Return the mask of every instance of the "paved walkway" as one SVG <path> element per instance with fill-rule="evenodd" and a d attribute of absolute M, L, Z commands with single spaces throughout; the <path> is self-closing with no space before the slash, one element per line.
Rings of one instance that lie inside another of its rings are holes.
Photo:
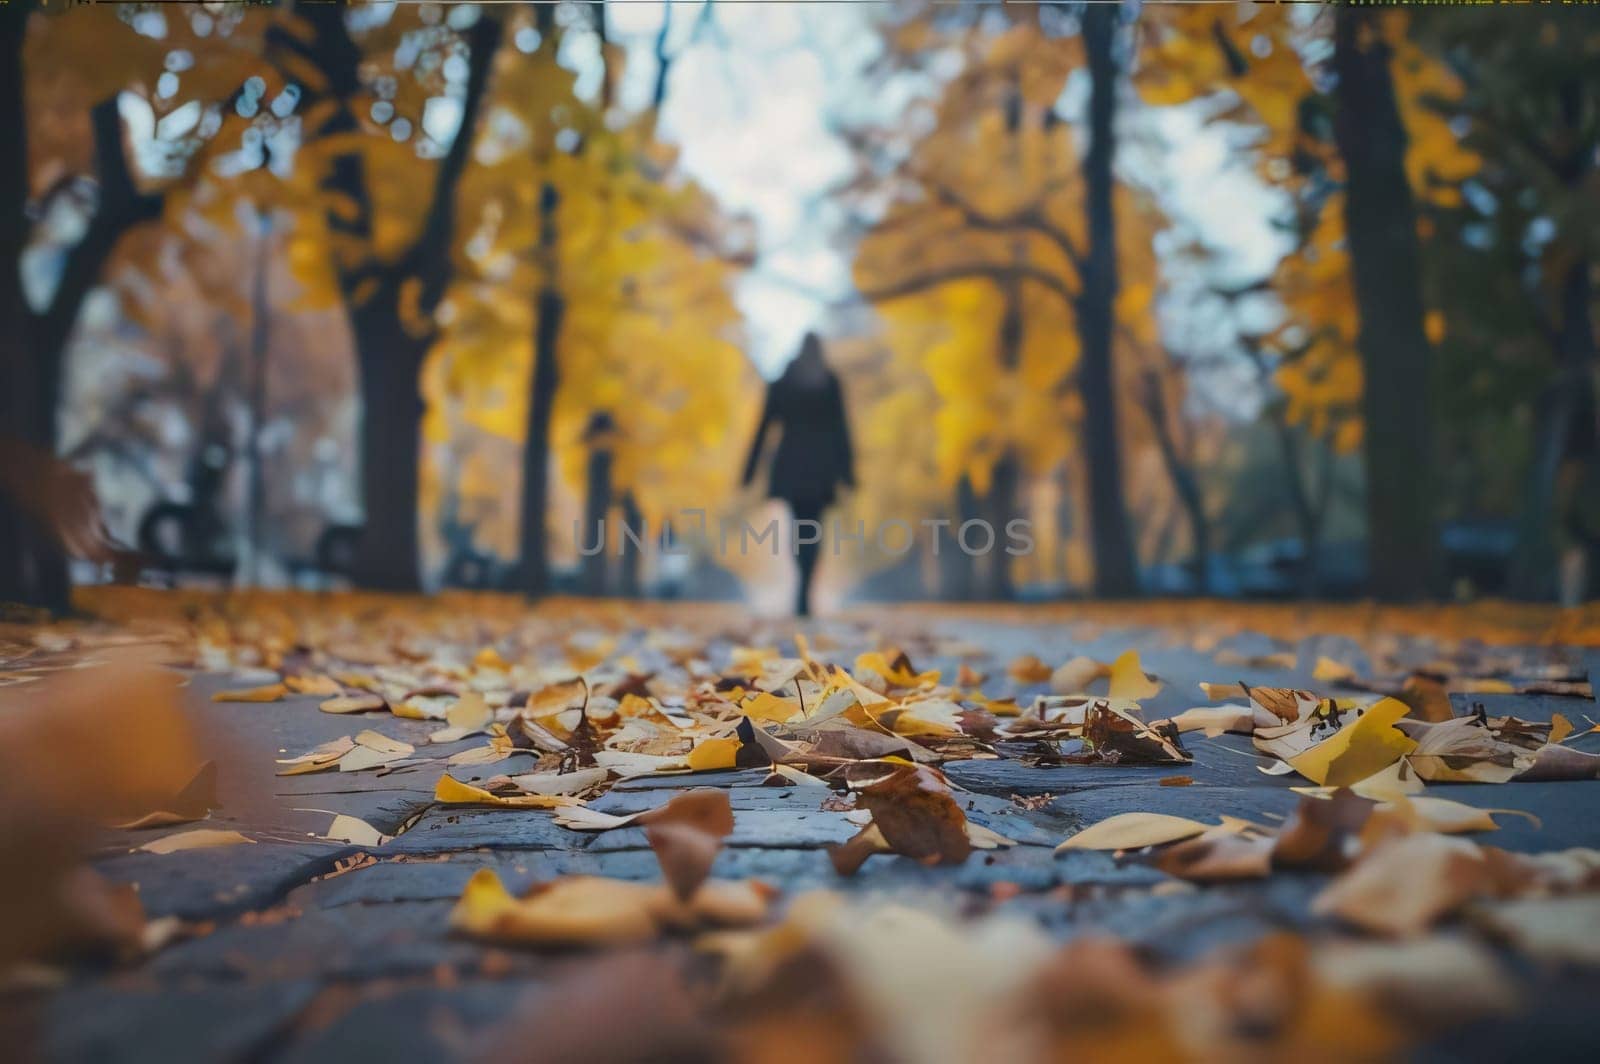
<path fill-rule="evenodd" d="M 231 681 L 205 674 L 192 680 L 192 697 L 241 755 L 221 781 L 222 807 L 205 826 L 241 830 L 256 844 L 158 855 L 134 850 L 149 834 L 113 833 L 94 862 L 107 877 L 137 884 L 148 914 L 214 923 L 211 932 L 175 942 L 131 969 L 78 969 L 58 992 L 9 994 L 0 1004 L 7 1030 L 31 1032 L 49 1059 L 159 1062 L 240 1059 L 275 1061 L 453 1060 L 470 1054 L 518 1007 L 521 997 L 559 983 L 587 961 L 583 955 L 518 951 L 462 940 L 446 931 L 447 915 L 474 870 L 492 867 L 513 891 L 564 872 L 653 881 L 660 873 L 640 829 L 581 834 L 554 825 L 546 812 L 434 806 L 431 798 L 438 767 L 276 777 L 274 761 L 370 725 L 421 747 L 438 722 L 343 717 L 318 712 L 314 696 L 276 704 L 212 703 L 208 696 Z M 945 766 L 971 819 L 1017 840 L 1016 848 L 974 855 L 960 868 L 928 868 L 901 857 L 874 856 L 854 879 L 836 876 L 824 848 L 857 832 L 842 813 L 822 809 L 815 789 L 762 787 L 762 770 L 626 780 L 592 806 L 616 814 L 651 808 L 685 785 L 728 787 L 737 825 L 715 865 L 716 876 L 761 877 L 790 894 L 811 887 L 915 897 L 941 893 L 979 910 L 1001 897 L 1057 939 L 1109 931 L 1179 960 L 1277 929 L 1316 929 L 1307 901 L 1327 880 L 1309 873 L 1193 891 L 1148 867 L 1092 852 L 1051 853 L 1056 842 L 1116 812 L 1155 811 L 1212 819 L 1224 813 L 1272 824 L 1295 807 L 1294 779 L 1260 774 L 1246 737 L 1190 734 L 1192 786 L 1156 787 L 1162 767 L 1028 767 L 1013 761 L 967 761 Z M 1060 627 L 1017 625 L 961 629 L 939 620 L 931 627 L 976 643 L 990 696 L 1038 691 L 1006 678 L 1005 663 L 1024 651 L 1056 664 L 1080 653 L 1105 660 L 1132 646 L 1165 687 L 1145 708 L 1152 719 L 1199 704 L 1198 680 L 1241 680 L 1264 685 L 1319 687 L 1305 669 L 1218 664 L 1217 651 L 1173 647 L 1157 629 L 1080 632 Z M 1490 1057 L 1497 1047 L 1542 1060 L 1597 1041 L 1573 1019 L 1591 1011 L 1600 973 L 1555 975 L 1522 966 L 1519 976 L 1532 991 L 1523 1014 L 1449 1034 L 1436 1052 Z M 1507 818 L 1488 842 L 1517 851 L 1600 845 L 1600 781 L 1569 783 L 1454 786 L 1438 792 L 1474 805 L 1525 810 L 1540 819 Z M 1471 699 L 1526 719 L 1599 717 L 1591 701 L 1528 695 L 1488 695 Z M 354 815 L 398 837 L 379 847 L 322 842 L 334 812 Z M 1261 635 L 1230 641 L 1237 662 L 1285 649 Z M 517 771 L 514 762 L 455 770 L 464 781 Z M 956 659 L 922 660 L 911 650 L 918 668 L 957 669 Z M 1300 647 L 1299 666 L 1315 661 L 1317 647 Z M 1600 752 L 1600 735 L 1590 735 L 1579 747 Z M 466 749 L 480 738 L 428 753 Z"/>

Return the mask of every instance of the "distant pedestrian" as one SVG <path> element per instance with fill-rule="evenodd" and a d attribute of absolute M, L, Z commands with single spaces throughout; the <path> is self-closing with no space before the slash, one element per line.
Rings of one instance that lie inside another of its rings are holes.
<path fill-rule="evenodd" d="M 795 521 L 819 521 L 824 510 L 835 501 L 839 486 L 854 487 L 854 463 L 849 428 L 840 383 L 824 360 L 821 341 L 814 333 L 807 333 L 795 358 L 768 390 L 764 411 L 752 444 L 743 475 L 744 485 L 752 482 L 771 428 L 776 424 L 781 434 L 771 466 L 768 496 L 787 501 Z M 799 578 L 796 611 L 800 616 L 809 616 L 811 584 L 820 552 L 820 541 L 796 545 Z"/>

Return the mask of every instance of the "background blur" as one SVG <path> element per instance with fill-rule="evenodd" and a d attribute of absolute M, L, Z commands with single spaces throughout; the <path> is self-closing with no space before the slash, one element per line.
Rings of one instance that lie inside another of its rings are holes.
<path fill-rule="evenodd" d="M 844 525 L 908 522 L 920 539 L 899 555 L 873 543 L 823 557 L 819 601 L 1209 593 L 1238 596 L 1587 598 L 1600 566 L 1600 475 L 1594 266 L 1600 247 L 1600 11 L 1549 7 L 1370 11 L 1310 5 L 963 4 L 107 4 L 72 7 L 1 6 L 4 431 L 89 470 L 112 533 L 143 556 L 120 574 L 148 581 L 732 597 L 781 611 L 793 594 L 789 557 L 716 552 L 683 511 L 760 525 L 782 508 L 738 480 L 770 381 L 815 329 L 846 395 L 857 481 L 833 513 Z M 934 552 L 922 520 L 1031 520 L 1036 549 L 1025 557 Z M 57 564 L 8 516 L 1 598 L 27 599 Z M 612 550 L 581 556 L 605 515 Z M 619 521 L 645 531 L 643 552 L 620 542 Z M 76 580 L 110 579 L 112 567 L 77 564 Z"/>

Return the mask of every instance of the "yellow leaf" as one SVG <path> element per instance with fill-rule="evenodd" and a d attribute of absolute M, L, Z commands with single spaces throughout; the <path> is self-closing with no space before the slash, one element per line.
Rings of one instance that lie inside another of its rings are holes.
<path fill-rule="evenodd" d="M 331 677 L 322 675 L 288 676 L 284 682 L 288 689 L 297 694 L 336 696 L 341 693 L 341 686 Z"/>
<path fill-rule="evenodd" d="M 753 719 L 778 723 L 785 723 L 801 712 L 797 702 L 782 698 L 766 692 L 758 692 L 740 707 L 742 712 Z"/>
<path fill-rule="evenodd" d="M 341 714 L 381 710 L 385 704 L 383 698 L 374 694 L 359 694 L 333 697 L 325 700 L 318 706 L 321 711 L 333 714 Z"/>
<path fill-rule="evenodd" d="M 1207 825 L 1185 818 L 1156 813 L 1132 812 L 1113 816 L 1079 832 L 1059 845 L 1055 852 L 1078 849 L 1091 850 L 1114 850 L 1135 849 L 1177 841 L 1199 835 L 1210 829 Z"/>
<path fill-rule="evenodd" d="M 287 686 L 282 683 L 273 683 L 252 688 L 220 691 L 211 695 L 214 702 L 244 702 L 261 703 L 279 701 L 289 693 Z"/>
<path fill-rule="evenodd" d="M 1313 679 L 1322 682 L 1339 682 L 1347 680 L 1353 677 L 1353 671 L 1347 666 L 1325 656 L 1318 656 L 1313 672 Z"/>
<path fill-rule="evenodd" d="M 928 672 L 918 673 L 912 671 L 902 655 L 896 655 L 900 660 L 892 665 L 883 653 L 875 651 L 858 655 L 854 665 L 854 672 L 870 671 L 880 676 L 891 684 L 898 687 L 916 687 L 929 682 L 936 682 L 941 674 L 936 670 Z"/>
<path fill-rule="evenodd" d="M 1385 769 L 1416 748 L 1416 742 L 1394 727 L 1394 723 L 1409 713 L 1409 707 L 1398 699 L 1384 698 L 1369 708 L 1353 723 L 1345 726 L 1333 735 L 1288 760 L 1294 769 L 1317 784 L 1337 787 L 1353 785 Z"/>
<path fill-rule="evenodd" d="M 1109 698 L 1116 700 L 1138 701 L 1155 696 L 1161 690 L 1161 684 L 1148 678 L 1143 671 L 1136 651 L 1130 649 L 1118 657 L 1110 666 L 1110 677 Z"/>
<path fill-rule="evenodd" d="M 736 739 L 722 738 L 705 739 L 693 748 L 686 759 L 691 771 L 700 772 L 734 768 L 737 751 L 741 745 Z"/>
<path fill-rule="evenodd" d="M 516 808 L 557 808 L 579 804 L 576 799 L 558 795 L 525 794 L 512 796 L 501 796 L 457 780 L 446 773 L 442 774 L 436 785 L 434 800 L 444 804 L 466 804 Z"/>

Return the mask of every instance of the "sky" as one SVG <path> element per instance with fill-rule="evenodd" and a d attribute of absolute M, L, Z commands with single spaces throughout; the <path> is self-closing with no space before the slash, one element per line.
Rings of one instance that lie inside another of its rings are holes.
<path fill-rule="evenodd" d="M 830 301 L 846 301 L 852 294 L 847 250 L 833 246 L 827 192 L 852 174 L 851 156 L 832 128 L 838 121 L 895 117 L 888 103 L 867 97 L 862 70 L 879 48 L 870 22 L 876 5 L 784 3 L 716 4 L 712 28 L 696 27 L 702 4 L 674 4 L 669 52 L 676 52 L 660 132 L 680 147 L 683 167 L 730 209 L 753 217 L 760 236 L 760 258 L 736 294 L 747 321 L 751 361 L 770 379 L 783 369 L 806 329 L 825 322 Z M 1200 108 L 1167 108 L 1154 120 L 1165 145 L 1153 183 L 1169 214 L 1218 252 L 1220 271 L 1232 279 L 1257 278 L 1270 270 L 1284 248 L 1284 238 L 1269 225 L 1275 204 L 1221 129 L 1204 124 Z M 621 94 L 625 105 L 645 102 L 654 76 L 653 46 L 666 5 L 637 1 L 610 7 L 611 35 L 631 50 Z M 1079 107 L 1084 86 L 1074 83 L 1064 93 L 1063 108 Z"/>

